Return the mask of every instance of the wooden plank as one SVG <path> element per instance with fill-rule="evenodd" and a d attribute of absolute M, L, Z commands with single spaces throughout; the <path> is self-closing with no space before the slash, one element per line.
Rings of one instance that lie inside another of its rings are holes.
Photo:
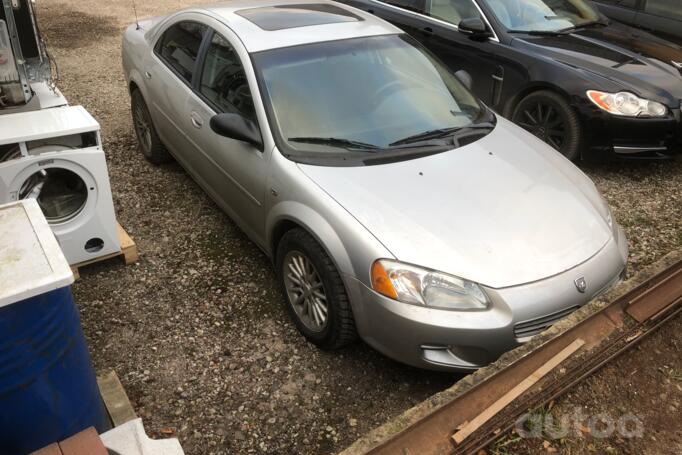
<path fill-rule="evenodd" d="M 582 347 L 586 343 L 581 339 L 576 339 L 565 348 L 550 359 L 499 399 L 469 422 L 465 423 L 452 437 L 455 442 L 459 444 L 484 424 L 517 398 L 529 389 L 562 362 Z"/>
<path fill-rule="evenodd" d="M 640 323 L 645 321 L 664 310 L 668 307 L 682 299 L 682 268 L 674 274 L 668 277 L 657 286 L 651 288 L 639 295 L 629 302 L 626 312 Z"/>
<path fill-rule="evenodd" d="M 124 257 L 124 261 L 127 266 L 135 262 L 139 259 L 138 249 L 134 241 L 122 227 L 121 225 L 117 223 L 117 227 L 118 235 L 122 253 Z"/>
<path fill-rule="evenodd" d="M 129 421 L 137 418 L 134 410 L 119 379 L 114 370 L 108 370 L 97 377 L 97 380 L 101 395 L 114 427 L 118 426 Z"/>

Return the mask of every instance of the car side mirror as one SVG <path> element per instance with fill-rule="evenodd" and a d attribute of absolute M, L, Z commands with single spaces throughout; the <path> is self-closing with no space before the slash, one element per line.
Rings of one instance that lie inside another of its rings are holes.
<path fill-rule="evenodd" d="M 253 122 L 240 115 L 232 113 L 222 113 L 214 116 L 210 119 L 210 128 L 218 135 L 249 143 L 262 150 L 263 144 L 262 137 L 258 128 Z"/>
<path fill-rule="evenodd" d="M 490 38 L 492 34 L 486 25 L 480 17 L 474 17 L 462 19 L 458 25 L 458 29 L 460 33 L 464 34 L 474 39 L 479 39 L 481 40 Z"/>
<path fill-rule="evenodd" d="M 471 90 L 473 85 L 473 80 L 471 76 L 467 71 L 462 69 L 454 73 L 455 77 L 468 89 Z"/>

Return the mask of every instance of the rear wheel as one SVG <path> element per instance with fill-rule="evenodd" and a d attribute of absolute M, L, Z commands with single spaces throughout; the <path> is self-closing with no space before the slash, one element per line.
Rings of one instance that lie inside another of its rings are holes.
<path fill-rule="evenodd" d="M 579 159 L 582 139 L 582 133 L 578 116 L 562 96 L 549 91 L 539 91 L 530 94 L 521 100 L 515 108 L 512 115 L 512 121 L 533 134 L 560 152 L 567 158 L 573 161 Z"/>
<path fill-rule="evenodd" d="M 351 343 L 356 337 L 355 325 L 350 304 L 341 278 L 329 256 L 317 241 L 305 231 L 301 229 L 293 229 L 285 234 L 278 245 L 276 266 L 287 302 L 287 309 L 299 331 L 311 342 L 324 349 L 336 349 Z"/>
<path fill-rule="evenodd" d="M 131 107 L 133 124 L 139 145 L 139 150 L 148 161 L 156 165 L 171 161 L 172 158 L 161 141 L 154 127 L 148 108 L 140 91 L 136 88 L 131 94 Z"/>

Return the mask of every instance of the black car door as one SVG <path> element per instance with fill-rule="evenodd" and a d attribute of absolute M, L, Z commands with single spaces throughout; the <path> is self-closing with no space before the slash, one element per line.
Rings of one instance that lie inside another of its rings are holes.
<path fill-rule="evenodd" d="M 682 2 L 679 0 L 644 0 L 644 4 L 642 10 L 637 13 L 636 22 L 638 26 L 672 42 L 682 45 Z"/>
<path fill-rule="evenodd" d="M 638 4 L 638 0 L 597 0 L 595 3 L 603 14 L 612 19 L 631 25 L 635 25 L 635 18 Z"/>
<path fill-rule="evenodd" d="M 369 0 L 343 0 L 343 2 L 372 13 L 397 26 L 419 41 L 428 49 L 440 58 L 454 72 L 463 69 L 471 75 L 473 80 L 473 92 L 486 103 L 494 101 L 494 81 L 501 76 L 501 68 L 495 61 L 495 46 L 499 43 L 495 40 L 480 41 L 471 39 L 458 31 L 457 25 L 461 19 L 480 16 L 480 12 L 472 0 L 387 0 L 382 2 Z"/>

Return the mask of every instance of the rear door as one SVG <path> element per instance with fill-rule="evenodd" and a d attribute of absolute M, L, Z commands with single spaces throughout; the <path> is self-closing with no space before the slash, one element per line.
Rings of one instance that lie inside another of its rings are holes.
<path fill-rule="evenodd" d="M 173 154 L 189 171 L 194 166 L 189 151 L 193 147 L 186 134 L 189 124 L 184 115 L 187 100 L 192 90 L 192 81 L 195 73 L 199 51 L 208 30 L 205 24 L 187 17 L 183 17 L 167 25 L 155 44 L 150 61 L 144 70 L 143 76 L 147 79 L 148 96 L 146 100 L 156 128 L 164 144 L 171 150 Z"/>

